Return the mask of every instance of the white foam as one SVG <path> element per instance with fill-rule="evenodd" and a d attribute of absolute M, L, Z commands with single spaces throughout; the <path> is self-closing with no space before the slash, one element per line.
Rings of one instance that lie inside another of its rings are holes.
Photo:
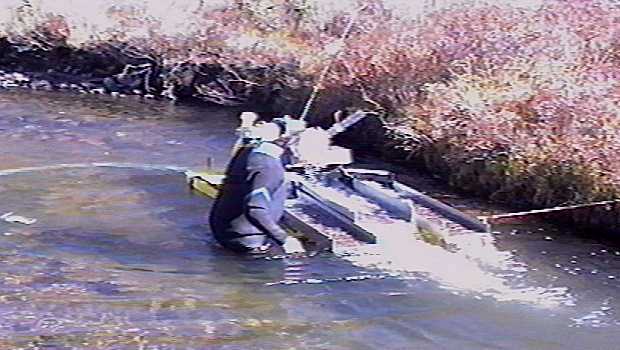
<path fill-rule="evenodd" d="M 543 307 L 551 307 L 573 304 L 573 299 L 565 287 L 546 288 L 534 286 L 524 286 L 522 281 L 515 286 L 514 281 L 524 277 L 529 269 L 525 263 L 519 262 L 511 252 L 501 251 L 496 247 L 494 237 L 489 234 L 482 234 L 462 228 L 455 231 L 446 230 L 440 239 L 452 249 L 425 242 L 416 233 L 416 228 L 411 223 L 386 217 L 376 205 L 359 196 L 328 188 L 321 188 L 321 194 L 361 214 L 357 215 L 357 223 L 377 236 L 377 244 L 340 245 L 336 244 L 334 248 L 336 254 L 356 265 L 361 267 L 377 269 L 387 273 L 398 273 L 403 276 L 422 275 L 438 283 L 443 288 L 459 292 L 469 292 L 503 301 L 516 301 Z M 438 215 L 425 208 L 419 208 L 418 214 L 425 216 L 434 215 L 436 221 Z M 460 227 L 451 223 L 451 227 Z"/>

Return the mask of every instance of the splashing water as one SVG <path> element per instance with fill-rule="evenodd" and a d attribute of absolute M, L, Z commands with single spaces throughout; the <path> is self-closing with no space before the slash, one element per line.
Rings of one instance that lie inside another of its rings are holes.
<path fill-rule="evenodd" d="M 553 307 L 561 305 L 571 305 L 575 302 L 566 287 L 545 287 L 528 286 L 518 282 L 527 274 L 528 268 L 527 264 L 517 261 L 512 253 L 500 250 L 496 247 L 494 237 L 490 234 L 474 232 L 449 221 L 429 209 L 422 207 L 415 208 L 418 214 L 441 224 L 445 229 L 440 238 L 445 244 L 432 244 L 422 239 L 412 223 L 391 218 L 378 206 L 364 198 L 342 188 L 326 187 L 316 187 L 312 189 L 324 196 L 357 212 L 356 223 L 376 235 L 377 244 L 351 244 L 351 240 L 336 240 L 334 251 L 336 255 L 361 267 L 374 269 L 411 278 L 415 274 L 422 274 L 428 279 L 438 282 L 442 287 L 460 293 L 475 293 L 502 301 L 514 301 L 527 303 L 543 307 Z M 341 237 L 346 234 L 324 226 L 322 230 L 330 230 L 333 237 Z M 457 249 L 446 249 L 446 245 Z"/>

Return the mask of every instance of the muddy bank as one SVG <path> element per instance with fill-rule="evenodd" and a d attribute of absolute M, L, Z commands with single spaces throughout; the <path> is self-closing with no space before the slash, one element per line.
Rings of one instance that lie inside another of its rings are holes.
<path fill-rule="evenodd" d="M 69 90 L 85 94 L 108 94 L 119 97 L 134 95 L 147 99 L 169 99 L 185 103 L 194 102 L 258 111 L 265 119 L 284 114 L 299 114 L 311 89 L 312 77 L 302 77 L 294 65 L 278 65 L 254 67 L 186 62 L 169 66 L 156 56 L 143 53 L 139 55 L 133 54 L 130 47 L 106 45 L 81 49 L 75 49 L 60 45 L 47 50 L 13 44 L 5 39 L 0 39 L 0 88 L 24 87 L 39 90 Z M 502 151 L 475 158 L 457 156 L 469 153 L 455 145 L 434 143 L 411 130 L 405 131 L 387 125 L 381 117 L 365 120 L 339 136 L 336 141 L 356 150 L 357 154 L 375 156 L 408 169 L 415 168 L 442 180 L 455 190 L 511 206 L 519 210 L 550 207 L 565 204 L 573 204 L 574 192 L 587 192 L 588 188 L 574 188 L 574 183 L 584 183 L 585 187 L 592 186 L 586 173 L 580 182 L 570 170 L 563 176 L 551 177 L 546 169 L 517 180 L 507 175 L 511 166 Z M 617 233 L 620 228 L 620 206 L 616 205 L 554 214 L 546 218 L 554 222 L 583 228 L 596 233 Z M 376 110 L 376 106 L 369 106 L 354 90 L 338 91 L 322 91 L 309 119 L 311 125 L 327 126 L 333 122 L 332 113 L 336 110 L 362 106 Z"/>
<path fill-rule="evenodd" d="M 187 62 L 168 64 L 154 54 L 140 52 L 126 45 L 103 44 L 87 48 L 77 49 L 61 45 L 46 50 L 35 47 L 13 44 L 5 38 L 0 38 L 0 88 L 25 87 L 40 90 L 73 90 L 81 93 L 102 94 L 111 94 L 115 96 L 138 95 L 145 98 L 200 102 L 210 105 L 238 107 L 255 110 L 267 117 L 274 114 L 298 112 L 297 97 L 309 93 L 308 83 L 298 76 L 295 67 L 284 65 L 254 66 L 240 66 Z"/>

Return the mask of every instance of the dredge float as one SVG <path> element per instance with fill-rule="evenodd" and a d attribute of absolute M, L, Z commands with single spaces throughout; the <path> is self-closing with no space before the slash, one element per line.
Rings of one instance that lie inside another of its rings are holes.
<path fill-rule="evenodd" d="M 358 111 L 326 130 L 316 128 L 312 131 L 329 138 L 327 146 L 312 153 L 318 156 L 311 165 L 302 163 L 287 166 L 286 176 L 290 184 L 290 190 L 281 224 L 292 235 L 300 239 L 308 251 L 332 251 L 335 245 L 353 245 L 377 243 L 377 236 L 358 219 L 365 209 L 355 205 L 353 198 L 360 197 L 373 204 L 389 217 L 406 222 L 412 234 L 424 232 L 434 234 L 446 230 L 428 218 L 417 214 L 416 208 L 425 207 L 454 224 L 458 224 L 465 229 L 477 232 L 489 232 L 488 224 L 471 217 L 396 180 L 394 174 L 388 171 L 355 168 L 351 166 L 352 160 L 350 150 L 329 144 L 331 138 L 367 116 L 364 112 Z M 225 176 L 209 170 L 185 172 L 188 183 L 193 190 L 212 198 L 217 196 L 219 187 L 225 182 Z M 236 147 L 252 147 L 261 141 L 251 133 L 254 119 L 243 113 L 241 126 L 238 130 L 239 140 Z M 344 232 L 347 234 L 337 234 L 333 232 Z"/>

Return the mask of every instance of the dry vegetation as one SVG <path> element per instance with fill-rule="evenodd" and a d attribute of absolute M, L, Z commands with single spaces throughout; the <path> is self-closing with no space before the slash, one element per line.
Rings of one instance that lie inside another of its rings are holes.
<path fill-rule="evenodd" d="M 410 2 L 391 0 L 228 0 L 144 0 L 86 1 L 74 0 L 4 0 L 0 14 L 0 34 L 15 44 L 45 52 L 60 47 L 89 51 L 107 51 L 133 60 L 118 60 L 123 64 L 144 65 L 140 88 L 146 91 L 157 90 L 173 97 L 185 88 L 193 96 L 225 104 L 269 101 L 278 105 L 276 110 L 298 113 L 304 99 L 325 65 L 335 55 L 328 49 L 337 43 L 356 8 L 360 10 L 343 54 L 336 57 L 313 113 L 325 115 L 338 108 L 353 106 L 384 110 L 391 141 L 386 143 L 389 151 L 447 177 L 452 184 L 498 199 L 539 207 L 617 198 L 620 191 L 620 41 L 620 8 L 611 0 L 574 0 L 527 3 L 520 1 L 466 2 L 442 1 Z M 268 98 L 282 87 L 284 92 L 277 100 Z"/>

